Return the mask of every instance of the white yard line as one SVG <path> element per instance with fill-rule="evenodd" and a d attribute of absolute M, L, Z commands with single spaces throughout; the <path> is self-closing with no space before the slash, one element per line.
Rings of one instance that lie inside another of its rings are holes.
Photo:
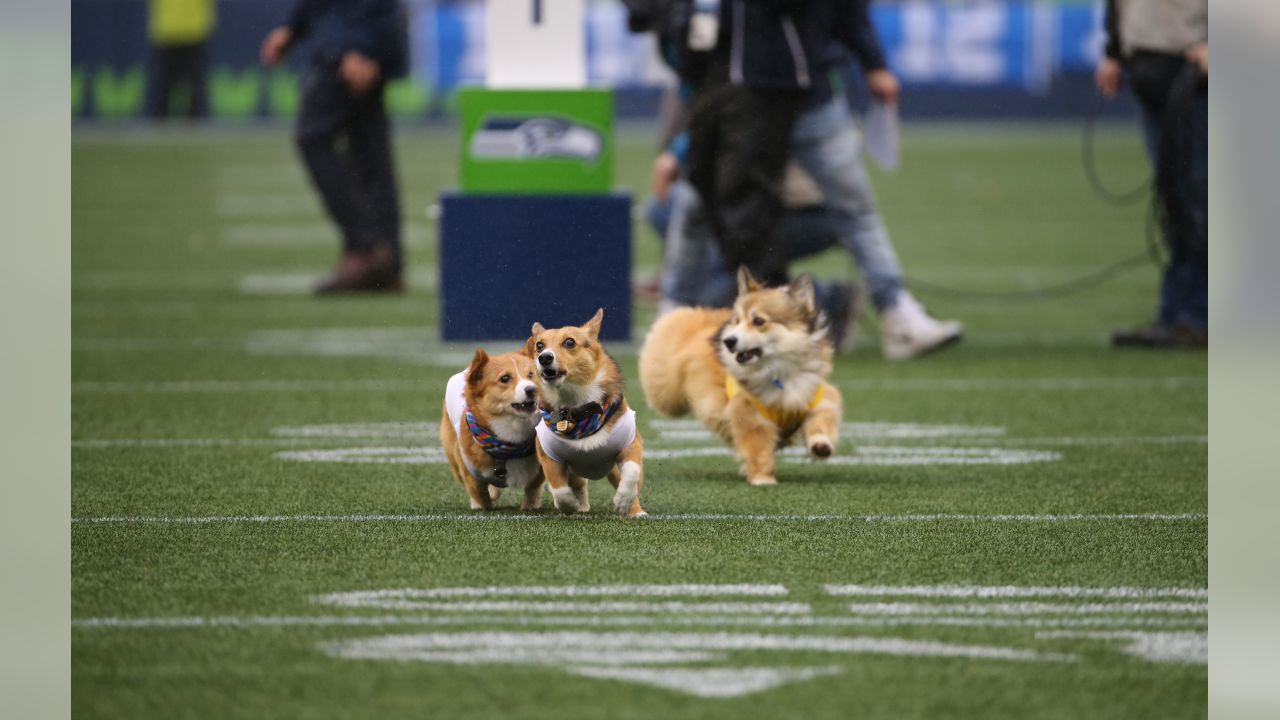
<path fill-rule="evenodd" d="M 955 598 L 1022 598 L 1037 597 L 1133 599 L 1138 598 L 1164 598 L 1169 597 L 1207 599 L 1209 591 L 1205 588 L 1173 587 L 1154 588 L 1148 587 L 1093 587 L 1071 586 L 977 586 L 943 585 L 908 586 L 868 585 L 841 585 L 829 584 L 824 586 L 824 591 L 829 595 L 846 597 L 867 596 L 901 596 Z"/>
<path fill-rule="evenodd" d="M 225 616 L 111 617 L 73 618 L 71 627 L 79 629 L 167 629 L 234 627 L 239 628 L 309 626 L 465 626 L 469 625 L 533 627 L 545 626 L 638 627 L 682 626 L 703 627 L 781 627 L 944 626 L 1030 628 L 1163 627 L 1182 628 L 1204 626 L 1208 621 L 1203 618 L 1178 619 L 1142 617 L 1027 618 L 940 617 L 896 617 L 886 618 L 799 616 L 708 616 L 598 615 L 587 614 L 540 617 L 495 615 L 491 617 L 395 614 L 385 615 Z"/>
<path fill-rule="evenodd" d="M 1156 602 L 1134 603 L 1130 602 L 1073 604 L 1033 602 L 1014 603 L 970 604 L 920 603 L 856 603 L 849 605 L 849 610 L 857 615 L 889 615 L 910 616 L 951 615 L 1065 615 L 1166 613 L 1171 614 L 1203 614 L 1208 612 L 1207 602 Z"/>
<path fill-rule="evenodd" d="M 1208 383 L 1203 376 L 1176 376 L 1165 378 L 1048 378 L 1002 379 L 854 380 L 837 382 L 842 390 L 880 389 L 888 391 L 979 390 L 1028 390 L 1125 389 L 1174 388 L 1204 386 Z M 72 390 L 76 393 L 124 393 L 137 392 L 216 393 L 278 391 L 308 392 L 331 389 L 336 390 L 374 388 L 421 388 L 439 391 L 434 385 L 423 382 L 380 380 L 321 379 L 317 380 L 193 380 L 104 382 L 84 381 L 72 382 Z M 453 347 L 437 343 L 438 349 L 466 352 L 464 346 Z M 434 331 L 428 329 L 429 339 L 434 339 Z"/>
<path fill-rule="evenodd" d="M 473 601 L 432 601 L 385 598 L 339 598 L 321 603 L 337 607 L 427 611 L 446 613 L 546 613 L 584 614 L 593 613 L 684 614 L 694 613 L 707 614 L 802 615 L 812 613 L 812 607 L 807 603 L 771 602 L 736 602 L 660 601 L 638 602 L 508 601 L 477 600 Z"/>
<path fill-rule="evenodd" d="M 1125 640 L 1129 641 L 1122 651 L 1127 654 L 1156 662 L 1184 664 L 1208 664 L 1208 634 L 1203 632 L 1148 632 L 1126 631 L 1086 632 L 1058 631 L 1036 633 L 1038 639 L 1074 639 Z"/>
<path fill-rule="evenodd" d="M 863 515 L 779 514 L 651 514 L 637 522 L 810 522 L 899 523 L 944 523 L 949 522 L 984 523 L 1145 522 L 1198 522 L 1207 520 L 1207 512 L 1181 513 L 1065 514 L 1025 514 L 1019 515 L 941 514 Z M 419 522 L 423 523 L 573 521 L 589 520 L 592 516 L 567 518 L 548 514 L 369 514 L 326 515 L 316 514 L 282 515 L 165 516 L 122 516 L 72 517 L 72 524 L 187 525 L 254 523 L 274 524 L 327 522 L 344 523 Z"/>
<path fill-rule="evenodd" d="M 663 584 L 657 585 L 544 586 L 504 586 L 388 589 L 334 593 L 315 596 L 313 600 L 322 604 L 358 606 L 361 601 L 369 599 L 415 599 L 529 596 L 538 597 L 596 597 L 619 596 L 667 597 L 676 596 L 783 596 L 789 594 L 786 586 L 775 584 Z"/>

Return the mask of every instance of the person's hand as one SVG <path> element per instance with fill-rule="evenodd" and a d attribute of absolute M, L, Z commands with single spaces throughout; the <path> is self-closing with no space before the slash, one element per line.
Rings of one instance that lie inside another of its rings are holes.
<path fill-rule="evenodd" d="M 350 90 L 357 95 L 362 95 L 368 91 L 378 82 L 380 75 L 380 68 L 376 61 L 356 51 L 348 51 L 342 57 L 339 74 Z"/>
<path fill-rule="evenodd" d="M 1198 65 L 1202 76 L 1208 77 L 1209 67 L 1209 50 L 1207 42 L 1201 42 L 1191 47 L 1184 53 L 1187 60 Z"/>
<path fill-rule="evenodd" d="M 1122 71 L 1120 63 L 1113 58 L 1107 57 L 1100 62 L 1095 71 L 1095 84 L 1104 97 L 1109 100 L 1114 98 L 1118 91 L 1121 79 Z"/>
<path fill-rule="evenodd" d="M 871 95 L 886 105 L 892 105 L 897 103 L 900 92 L 900 83 L 896 76 L 887 69 L 870 70 L 866 75 L 866 81 Z"/>
<path fill-rule="evenodd" d="M 285 25 L 274 29 L 265 37 L 260 50 L 260 61 L 267 66 L 273 66 L 279 63 L 284 57 L 292 43 L 293 37 L 291 29 Z"/>
<path fill-rule="evenodd" d="M 651 172 L 651 193 L 657 200 L 665 202 L 668 198 L 671 185 L 675 182 L 679 174 L 679 163 L 674 153 L 665 150 L 655 158 Z"/>

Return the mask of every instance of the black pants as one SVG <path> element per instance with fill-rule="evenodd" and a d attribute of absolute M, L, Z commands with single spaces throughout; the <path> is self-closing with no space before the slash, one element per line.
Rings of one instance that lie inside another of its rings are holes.
<path fill-rule="evenodd" d="M 146 110 L 150 118 L 166 118 L 170 113 L 171 102 L 177 89 L 184 88 L 190 93 L 184 115 L 194 118 L 203 118 L 208 116 L 207 66 L 207 44 L 202 42 L 188 45 L 153 45 L 151 49 L 150 74 L 147 90 Z"/>
<path fill-rule="evenodd" d="M 376 86 L 363 95 L 354 95 L 341 80 L 335 66 L 314 66 L 307 71 L 301 82 L 301 102 L 296 128 L 296 142 L 311 179 L 331 218 L 340 228 L 345 252 L 368 251 L 379 245 L 391 247 L 398 271 L 402 261 L 398 190 L 393 164 L 389 122 L 385 110 L 383 85 Z"/>
<path fill-rule="evenodd" d="M 725 261 L 731 272 L 741 265 L 747 266 L 758 279 L 771 286 L 786 282 L 788 252 L 775 231 L 783 209 L 782 186 L 792 130 L 803 101 L 803 94 L 797 91 L 750 88 L 732 84 L 724 67 L 712 67 L 692 99 L 689 120 L 689 151 L 686 168 L 690 182 L 700 194 Z"/>

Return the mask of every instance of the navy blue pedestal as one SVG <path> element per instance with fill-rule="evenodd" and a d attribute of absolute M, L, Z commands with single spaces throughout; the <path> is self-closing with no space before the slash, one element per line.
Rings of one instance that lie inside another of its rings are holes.
<path fill-rule="evenodd" d="M 600 337 L 606 340 L 629 340 L 631 323 L 631 235 L 630 198 L 626 195 L 520 196 L 443 194 L 442 199 L 440 246 L 442 338 L 447 341 L 506 339 L 524 341 L 535 321 L 549 328 L 586 323 L 600 306 L 606 311 Z"/>

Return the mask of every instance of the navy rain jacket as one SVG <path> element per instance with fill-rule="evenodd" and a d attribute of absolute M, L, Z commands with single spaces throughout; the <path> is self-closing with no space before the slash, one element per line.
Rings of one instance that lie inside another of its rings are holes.
<path fill-rule="evenodd" d="M 346 52 L 353 50 L 379 62 L 381 78 L 387 80 L 403 77 L 407 72 L 408 58 L 407 21 L 398 0 L 298 0 L 287 23 L 292 30 L 295 42 L 305 42 L 308 47 L 309 62 L 335 67 Z"/>

